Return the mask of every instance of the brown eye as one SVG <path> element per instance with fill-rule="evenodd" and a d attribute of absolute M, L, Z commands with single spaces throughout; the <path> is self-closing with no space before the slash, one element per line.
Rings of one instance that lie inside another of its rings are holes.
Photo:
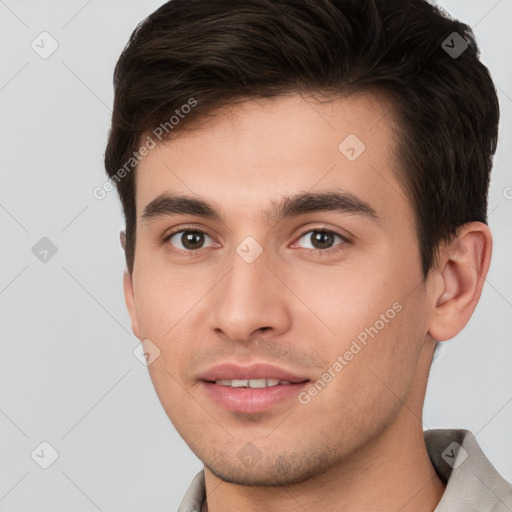
<path fill-rule="evenodd" d="M 324 250 L 330 249 L 345 242 L 344 238 L 340 235 L 331 231 L 323 230 L 312 230 L 303 234 L 299 240 L 299 242 L 303 239 L 302 246 L 308 249 Z M 338 238 L 340 243 L 335 243 Z"/>
<path fill-rule="evenodd" d="M 178 232 L 174 233 L 168 238 L 168 242 L 172 245 L 178 249 L 189 251 L 197 250 L 203 248 L 206 240 L 211 238 L 205 233 L 200 231 L 184 230 Z"/>

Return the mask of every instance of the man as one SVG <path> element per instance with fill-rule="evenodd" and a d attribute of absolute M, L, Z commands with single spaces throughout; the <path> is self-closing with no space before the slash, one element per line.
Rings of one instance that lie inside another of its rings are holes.
<path fill-rule="evenodd" d="M 118 190 L 126 217 L 124 291 L 134 333 L 142 342 L 154 387 L 171 422 L 204 465 L 182 501 L 180 512 L 280 511 L 512 511 L 512 489 L 485 457 L 471 433 L 463 429 L 422 431 L 422 409 L 430 367 L 436 345 L 457 335 L 468 322 L 479 299 L 490 262 L 492 239 L 486 220 L 489 175 L 496 146 L 499 111 L 492 79 L 478 59 L 478 50 L 470 29 L 422 0 L 172 0 L 138 26 L 116 65 L 114 114 L 105 159 L 107 172 Z"/>

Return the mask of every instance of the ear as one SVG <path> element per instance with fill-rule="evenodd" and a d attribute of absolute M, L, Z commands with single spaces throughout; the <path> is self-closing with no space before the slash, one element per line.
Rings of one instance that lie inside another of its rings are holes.
<path fill-rule="evenodd" d="M 487 225 L 479 222 L 472 222 L 463 225 L 455 239 L 449 243 L 442 246 L 439 251 L 438 261 L 429 279 L 432 279 L 432 312 L 429 324 L 429 333 L 436 341 L 444 341 L 452 338 L 462 330 L 469 320 L 475 309 L 481 294 L 490 263 L 492 251 L 492 235 Z"/>
<path fill-rule="evenodd" d="M 127 249 L 126 248 L 126 236 L 124 231 L 121 231 L 120 234 L 120 243 L 122 247 L 123 250 Z"/>
<path fill-rule="evenodd" d="M 141 341 L 140 331 L 139 329 L 137 313 L 135 305 L 133 286 L 132 277 L 126 270 L 123 277 L 123 284 L 125 300 L 128 312 L 131 318 L 132 330 L 135 336 Z"/>
<path fill-rule="evenodd" d="M 130 317 L 131 318 L 132 330 L 136 337 L 141 340 L 140 333 L 138 324 L 138 320 L 136 312 L 134 296 L 132 277 L 128 271 L 125 271 L 123 278 L 123 286 L 126 306 Z M 124 231 L 120 231 L 120 242 L 123 250 L 126 250 L 126 236 Z"/>

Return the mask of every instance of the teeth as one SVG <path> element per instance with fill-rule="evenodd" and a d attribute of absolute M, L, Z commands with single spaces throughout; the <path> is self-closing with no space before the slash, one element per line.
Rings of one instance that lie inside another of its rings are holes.
<path fill-rule="evenodd" d="M 234 387 L 246 387 L 248 384 L 248 380 L 237 380 L 235 379 L 231 381 L 231 386 Z"/>
<path fill-rule="evenodd" d="M 248 381 L 247 380 L 249 388 L 263 388 L 267 387 L 267 383 L 266 379 L 252 379 Z"/>
<path fill-rule="evenodd" d="M 227 380 L 221 379 L 215 381 L 216 384 L 221 385 L 239 388 L 239 387 L 260 388 L 271 387 L 279 385 L 285 385 L 290 384 L 290 381 L 281 381 L 277 379 L 257 379 L 243 380 L 239 379 Z"/>

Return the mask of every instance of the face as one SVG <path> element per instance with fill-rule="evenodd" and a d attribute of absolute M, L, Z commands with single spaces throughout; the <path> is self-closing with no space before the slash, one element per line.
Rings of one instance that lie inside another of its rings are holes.
<path fill-rule="evenodd" d="M 133 276 L 125 278 L 125 293 L 135 335 L 145 341 L 150 358 L 149 372 L 160 400 L 173 425 L 209 471 L 227 481 L 248 485 L 280 485 L 300 482 L 339 464 L 393 424 L 417 379 L 427 378 L 416 371 L 427 333 L 428 302 L 422 276 L 413 210 L 396 176 L 395 142 L 391 111 L 384 98 L 371 94 L 359 94 L 325 104 L 293 94 L 268 100 L 254 100 L 221 110 L 205 123 L 150 151 L 136 171 L 137 239 Z"/>

